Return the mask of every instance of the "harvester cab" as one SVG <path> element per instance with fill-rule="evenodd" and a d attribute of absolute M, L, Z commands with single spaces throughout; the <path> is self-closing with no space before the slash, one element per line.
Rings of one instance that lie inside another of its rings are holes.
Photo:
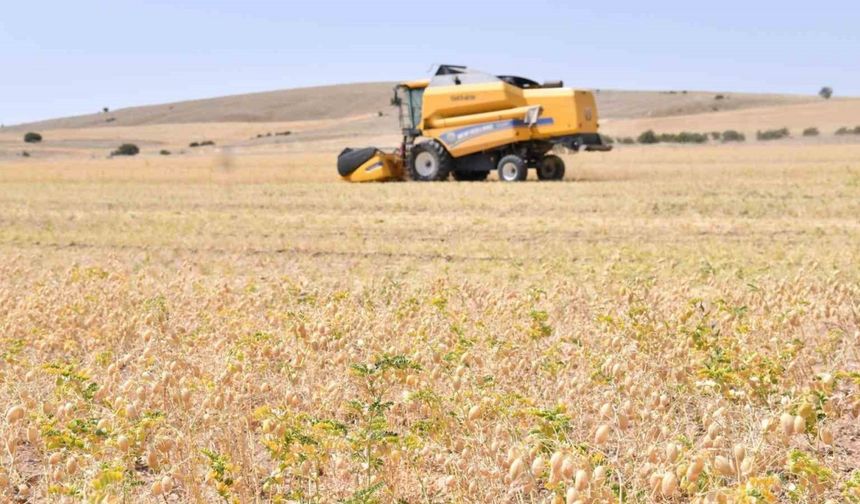
<path fill-rule="evenodd" d="M 526 180 L 529 169 L 535 169 L 539 180 L 561 180 L 566 169 L 563 160 L 551 152 L 557 145 L 573 151 L 604 151 L 612 149 L 602 143 L 598 130 L 597 107 L 592 93 L 563 87 L 561 82 L 538 83 L 518 76 L 495 76 L 461 66 L 441 65 L 431 79 L 399 83 L 395 88 L 391 104 L 398 107 L 403 140 L 399 152 L 386 153 L 373 148 L 344 151 L 338 161 L 338 170 L 343 178 L 350 181 L 389 180 L 407 177 L 419 181 L 440 181 L 452 176 L 457 180 L 485 180 L 491 171 L 497 170 L 500 180 L 508 182 Z M 362 151 L 367 157 L 354 155 Z"/>

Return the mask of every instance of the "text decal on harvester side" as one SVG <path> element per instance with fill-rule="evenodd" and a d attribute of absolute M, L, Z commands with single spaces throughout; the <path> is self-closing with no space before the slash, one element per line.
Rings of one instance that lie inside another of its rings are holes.
<path fill-rule="evenodd" d="M 440 137 L 443 142 L 450 146 L 455 146 L 472 139 L 478 137 L 498 131 L 520 127 L 527 127 L 528 125 L 523 120 L 507 120 L 470 126 L 444 133 Z M 537 121 L 536 125 L 549 125 L 553 124 L 553 118 L 542 118 Z"/>

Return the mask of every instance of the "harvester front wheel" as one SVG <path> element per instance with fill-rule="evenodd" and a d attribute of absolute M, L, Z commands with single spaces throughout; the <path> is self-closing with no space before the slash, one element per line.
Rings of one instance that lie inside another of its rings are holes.
<path fill-rule="evenodd" d="M 539 163 L 537 169 L 537 173 L 539 180 L 563 180 L 565 173 L 565 165 L 563 160 L 559 157 L 555 155 L 547 155 L 542 158 Z"/>
<path fill-rule="evenodd" d="M 414 180 L 419 181 L 442 181 L 447 179 L 453 167 L 453 159 L 444 147 L 436 141 L 427 141 L 416 145 L 412 148 L 408 165 L 410 177 Z"/>
<path fill-rule="evenodd" d="M 516 155 L 507 155 L 500 160 L 497 167 L 499 179 L 504 182 L 508 182 L 523 181 L 527 179 L 528 169 L 524 160 L 524 159 Z"/>

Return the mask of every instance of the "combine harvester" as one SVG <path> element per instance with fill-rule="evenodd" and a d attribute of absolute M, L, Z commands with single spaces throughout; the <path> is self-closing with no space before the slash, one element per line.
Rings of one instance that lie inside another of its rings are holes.
<path fill-rule="evenodd" d="M 558 144 L 574 151 L 609 151 L 611 147 L 603 144 L 598 133 L 598 113 L 592 92 L 564 88 L 562 82 L 539 83 L 522 77 L 490 75 L 461 66 L 441 65 L 432 79 L 401 83 L 396 86 L 393 103 L 399 107 L 403 140 L 399 152 L 387 153 L 377 148 L 345 149 L 338 158 L 338 172 L 344 180 L 355 182 L 395 180 L 407 178 L 418 181 L 445 181 L 452 173 L 456 180 L 473 181 L 485 180 L 492 170 L 497 170 L 500 180 L 508 182 L 526 180 L 529 168 L 535 168 L 539 180 L 560 180 L 565 176 L 564 160 L 550 153 Z"/>

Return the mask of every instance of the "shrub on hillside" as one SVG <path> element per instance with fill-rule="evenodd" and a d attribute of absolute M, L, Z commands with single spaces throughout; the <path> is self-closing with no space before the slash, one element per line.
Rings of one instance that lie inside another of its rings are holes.
<path fill-rule="evenodd" d="M 818 136 L 820 133 L 817 127 L 811 127 L 810 128 L 806 128 L 803 132 L 803 136 L 808 137 Z"/>
<path fill-rule="evenodd" d="M 164 149 L 160 151 L 159 154 L 163 156 L 167 156 L 171 155 L 171 151 Z"/>
<path fill-rule="evenodd" d="M 761 131 L 757 131 L 756 138 L 761 141 L 779 140 L 784 138 L 789 137 L 790 133 L 786 127 L 781 129 L 769 130 Z"/>
<path fill-rule="evenodd" d="M 679 134 L 679 142 L 684 143 L 695 143 L 699 144 L 703 143 L 707 143 L 709 139 L 709 135 L 706 133 L 684 132 Z"/>
<path fill-rule="evenodd" d="M 29 132 L 24 135 L 24 142 L 29 143 L 38 143 L 42 141 L 43 140 L 42 136 L 38 133 L 34 132 Z"/>
<path fill-rule="evenodd" d="M 715 131 L 710 133 L 712 139 L 716 141 L 720 140 L 721 138 L 721 133 L 717 131 Z"/>
<path fill-rule="evenodd" d="M 193 142 L 189 144 L 189 147 L 194 148 L 199 147 L 210 146 L 214 146 L 216 142 L 207 140 L 205 141 L 197 142 Z"/>
<path fill-rule="evenodd" d="M 635 144 L 635 140 L 631 137 L 623 137 L 618 139 L 619 144 L 630 145 Z"/>
<path fill-rule="evenodd" d="M 746 139 L 744 134 L 739 132 L 735 130 L 725 130 L 722 135 L 722 139 L 723 143 L 732 142 L 744 142 Z"/>
<path fill-rule="evenodd" d="M 641 144 L 654 144 L 659 143 L 660 140 L 656 133 L 652 130 L 648 130 L 638 135 L 637 142 Z"/>
<path fill-rule="evenodd" d="M 115 150 L 111 154 L 111 156 L 135 156 L 140 152 L 138 147 L 134 144 L 122 144 Z"/>
<path fill-rule="evenodd" d="M 855 128 L 851 129 L 852 128 L 843 127 L 839 128 L 835 133 L 837 136 L 848 135 L 860 135 L 860 126 L 856 126 Z"/>
<path fill-rule="evenodd" d="M 685 132 L 676 133 L 662 133 L 656 136 L 658 142 L 667 143 L 706 143 L 708 140 L 708 134 L 683 131 Z"/>

